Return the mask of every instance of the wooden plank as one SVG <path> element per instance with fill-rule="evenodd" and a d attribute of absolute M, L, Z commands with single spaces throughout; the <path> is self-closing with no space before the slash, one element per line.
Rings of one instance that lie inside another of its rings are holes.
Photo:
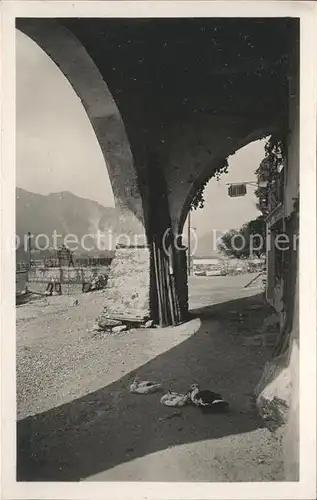
<path fill-rule="evenodd" d="M 161 249 L 157 246 L 158 266 L 158 277 L 160 285 L 161 292 L 162 308 L 162 320 L 163 318 L 162 326 L 168 326 L 168 313 L 166 301 L 166 290 L 165 281 L 164 277 L 165 277 L 162 259 L 161 253 Z"/>
<path fill-rule="evenodd" d="M 161 283 L 159 277 L 159 276 L 158 255 L 156 251 L 156 245 L 154 240 L 153 243 L 153 257 L 155 272 L 156 282 L 156 286 L 158 302 L 158 306 L 159 324 L 161 326 L 163 326 L 164 322 L 163 315 L 162 294 L 161 287 Z"/>

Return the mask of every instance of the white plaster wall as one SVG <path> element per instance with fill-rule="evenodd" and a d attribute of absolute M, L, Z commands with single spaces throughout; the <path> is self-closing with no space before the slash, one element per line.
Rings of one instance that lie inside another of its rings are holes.
<path fill-rule="evenodd" d="M 284 460 L 286 480 L 290 480 L 294 481 L 299 479 L 299 374 L 299 264 L 297 267 L 293 323 L 293 328 L 291 334 L 289 352 L 289 367 L 291 382 L 291 397 L 288 421 L 286 425 L 286 429 L 284 441 Z M 288 159 L 287 172 L 285 183 L 285 217 L 292 213 L 294 205 L 294 198 L 298 196 L 299 192 L 299 150 L 300 145 L 299 141 L 300 133 L 299 110 L 299 71 L 296 65 L 296 50 L 294 53 L 294 61 L 293 74 L 290 80 L 290 90 L 289 125 Z M 305 165 L 301 165 L 301 168 L 305 169 Z"/>
<path fill-rule="evenodd" d="M 293 328 L 291 336 L 289 354 L 289 370 L 291 382 L 291 395 L 288 422 L 287 421 L 284 439 L 284 457 L 285 479 L 290 481 L 299 480 L 299 404 L 300 400 L 299 393 L 299 291 L 298 274 L 296 288 L 294 310 Z"/>

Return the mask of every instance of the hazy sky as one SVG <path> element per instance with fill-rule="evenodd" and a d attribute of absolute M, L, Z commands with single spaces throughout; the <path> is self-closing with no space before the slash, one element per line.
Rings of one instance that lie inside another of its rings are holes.
<path fill-rule="evenodd" d="M 70 191 L 79 196 L 95 200 L 106 206 L 114 206 L 112 190 L 102 153 L 91 125 L 82 104 L 65 77 L 44 52 L 29 38 L 17 30 L 16 51 L 17 55 L 16 85 L 17 91 L 17 185 L 30 191 L 46 194 L 51 192 Z"/>
<path fill-rule="evenodd" d="M 103 157 L 98 143 L 81 102 L 62 73 L 42 50 L 26 36 L 17 31 L 17 43 L 16 47 L 17 59 L 17 157 L 16 172 L 17 186 L 36 193 L 47 194 L 51 192 L 70 191 L 79 196 L 97 201 L 105 206 L 114 206 L 112 190 Z M 228 197 L 226 182 L 255 180 L 254 172 L 263 157 L 265 143 L 258 141 L 242 149 L 229 158 L 230 171 L 218 183 L 214 178 L 208 185 L 205 192 L 206 205 L 204 209 L 195 211 L 192 216 L 192 223 L 200 236 L 214 229 L 224 230 L 239 227 L 248 220 L 259 215 L 255 205 L 254 188 L 248 185 L 248 194 L 244 197 L 234 199 Z"/>
<path fill-rule="evenodd" d="M 214 177 L 205 188 L 204 198 L 206 202 L 204 208 L 192 212 L 191 221 L 193 228 L 195 227 L 198 235 L 200 236 L 215 229 L 224 231 L 234 228 L 239 228 L 244 223 L 261 214 L 256 208 L 257 199 L 254 195 L 255 187 L 247 185 L 247 193 L 244 197 L 232 198 L 228 197 L 228 186 L 225 184 L 230 182 L 251 181 L 255 181 L 254 171 L 258 166 L 264 155 L 264 141 L 256 141 L 241 149 L 229 158 L 229 169 L 228 174 L 223 174 L 218 182 Z"/>

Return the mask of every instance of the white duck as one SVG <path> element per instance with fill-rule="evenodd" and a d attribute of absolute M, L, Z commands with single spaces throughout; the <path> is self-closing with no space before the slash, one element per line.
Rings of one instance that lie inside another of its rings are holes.
<path fill-rule="evenodd" d="M 216 393 L 209 390 L 200 390 L 199 385 L 197 384 L 193 384 L 190 389 L 190 398 L 192 403 L 204 410 L 209 411 L 220 411 L 225 410 L 228 406 L 228 404 L 222 397 L 219 393 Z"/>
<path fill-rule="evenodd" d="M 190 392 L 189 392 L 185 394 L 181 394 L 174 392 L 169 391 L 164 395 L 162 396 L 161 401 L 160 399 L 161 404 L 172 407 L 181 407 L 187 404 L 190 400 Z"/>
<path fill-rule="evenodd" d="M 141 381 L 136 377 L 133 381 L 129 388 L 130 392 L 132 393 L 143 394 L 147 394 L 161 391 L 162 387 L 160 383 L 151 381 Z"/>

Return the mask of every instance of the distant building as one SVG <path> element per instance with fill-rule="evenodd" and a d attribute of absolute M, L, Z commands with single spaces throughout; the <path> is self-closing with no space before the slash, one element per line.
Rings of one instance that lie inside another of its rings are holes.
<path fill-rule="evenodd" d="M 193 270 L 194 274 L 199 275 L 223 275 L 235 273 L 258 272 L 262 270 L 263 266 L 263 261 L 260 259 L 242 259 L 230 258 L 220 255 L 218 258 L 214 257 L 198 257 L 193 259 Z"/>
<path fill-rule="evenodd" d="M 193 260 L 193 266 L 202 265 L 215 265 L 219 264 L 221 260 L 225 260 L 224 259 L 220 257 L 219 258 L 211 257 L 213 258 L 203 257 L 194 257 Z"/>

